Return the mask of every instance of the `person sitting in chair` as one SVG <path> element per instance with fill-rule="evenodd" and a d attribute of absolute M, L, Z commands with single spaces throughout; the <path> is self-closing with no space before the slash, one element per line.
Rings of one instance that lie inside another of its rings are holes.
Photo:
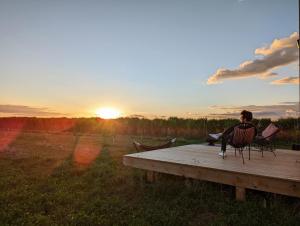
<path fill-rule="evenodd" d="M 252 117 L 253 119 L 252 112 L 244 110 L 241 113 L 240 119 L 240 123 L 237 124 L 229 128 L 228 128 L 222 133 L 221 138 L 221 151 L 219 154 L 220 156 L 225 157 L 226 155 L 226 145 L 232 141 L 233 136 L 234 132 L 234 128 L 238 126 L 242 126 L 245 128 L 255 127 L 255 135 L 253 136 L 256 136 L 257 132 L 257 130 L 255 126 L 251 123 Z"/>

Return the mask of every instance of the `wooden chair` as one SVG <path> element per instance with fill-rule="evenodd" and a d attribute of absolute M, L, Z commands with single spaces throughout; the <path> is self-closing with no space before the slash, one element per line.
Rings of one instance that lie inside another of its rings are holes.
<path fill-rule="evenodd" d="M 150 146 L 142 144 L 136 141 L 133 141 L 133 144 L 134 146 L 138 152 L 141 151 L 148 151 L 160 149 L 167 148 L 174 144 L 176 140 L 176 138 L 174 138 L 165 143 L 161 145 L 155 146 Z"/>
<path fill-rule="evenodd" d="M 262 153 L 262 157 L 263 155 L 263 151 L 271 151 L 276 157 L 275 150 L 275 146 L 273 141 L 280 130 L 281 129 L 274 124 L 275 123 L 271 123 L 263 130 L 261 135 L 255 137 L 254 141 L 254 145 L 259 148 L 259 149 Z"/>
<path fill-rule="evenodd" d="M 248 148 L 249 154 L 249 159 L 250 161 L 250 156 L 251 144 L 256 134 L 256 130 L 255 126 L 249 123 L 244 123 L 235 127 L 233 132 L 233 136 L 232 138 L 228 143 L 235 148 L 235 157 L 237 149 L 242 156 L 243 162 L 244 165 L 244 159 L 243 152 L 245 148 Z"/>

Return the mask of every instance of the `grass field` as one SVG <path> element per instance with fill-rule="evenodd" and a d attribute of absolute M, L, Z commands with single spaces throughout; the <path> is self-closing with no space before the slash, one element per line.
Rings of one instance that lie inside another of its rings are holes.
<path fill-rule="evenodd" d="M 143 171 L 122 166 L 122 155 L 134 152 L 131 136 L 104 137 L 100 135 L 75 135 L 67 133 L 28 133 L 0 132 L 0 225 L 134 225 L 138 226 L 149 225 L 168 226 L 203 225 L 300 225 L 300 199 L 253 191 L 247 192 L 247 201 L 243 203 L 236 202 L 234 198 L 234 191 L 232 187 L 207 182 L 195 181 L 188 181 L 183 178 L 166 175 L 160 175 L 159 180 L 154 184 L 145 183 Z M 177 145 L 192 143 L 197 143 L 201 141 L 179 139 Z M 145 142 L 150 144 L 157 143 L 156 139 L 144 138 Z"/>

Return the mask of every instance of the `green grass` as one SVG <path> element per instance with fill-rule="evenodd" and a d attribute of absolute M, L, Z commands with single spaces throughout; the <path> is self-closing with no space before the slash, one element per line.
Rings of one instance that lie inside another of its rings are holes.
<path fill-rule="evenodd" d="M 152 184 L 145 183 L 143 171 L 123 166 L 122 159 L 123 154 L 134 152 L 131 142 L 133 138 L 118 136 L 113 144 L 111 137 L 91 136 L 83 135 L 78 137 L 68 134 L 25 133 L 18 136 L 0 155 L 0 225 L 122 225 L 134 225 L 138 226 L 149 225 L 168 225 L 172 226 L 201 225 L 299 225 L 300 219 L 300 203 L 299 199 L 273 195 L 261 192 L 251 191 L 247 193 L 247 201 L 243 203 L 234 201 L 234 191 L 233 187 L 198 181 L 187 181 L 183 178 L 167 175 L 161 175 L 156 183 Z M 95 159 L 88 165 L 80 165 L 74 162 L 75 149 L 80 146 L 96 147 L 101 150 Z M 199 143 L 201 141 L 180 139 L 177 144 Z M 154 139 L 144 138 L 149 143 L 155 143 Z"/>

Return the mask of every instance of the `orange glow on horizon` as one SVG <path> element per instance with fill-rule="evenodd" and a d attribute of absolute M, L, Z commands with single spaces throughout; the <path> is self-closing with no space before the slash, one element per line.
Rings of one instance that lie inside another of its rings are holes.
<path fill-rule="evenodd" d="M 96 115 L 101 118 L 106 119 L 115 119 L 119 117 L 120 117 L 121 113 L 118 109 L 109 107 L 102 107 L 104 108 L 100 108 L 96 110 Z"/>

